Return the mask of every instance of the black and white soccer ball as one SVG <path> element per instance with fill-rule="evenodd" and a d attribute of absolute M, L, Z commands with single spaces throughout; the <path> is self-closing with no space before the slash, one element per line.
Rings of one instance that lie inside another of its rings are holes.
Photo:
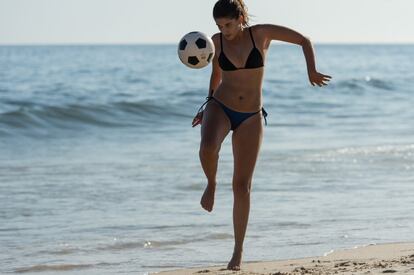
<path fill-rule="evenodd" d="M 178 55 L 182 63 L 186 65 L 191 68 L 202 68 L 206 66 L 210 63 L 213 58 L 215 51 L 214 43 L 210 37 L 201 32 L 195 31 L 187 34 L 183 36 L 178 45 Z"/>

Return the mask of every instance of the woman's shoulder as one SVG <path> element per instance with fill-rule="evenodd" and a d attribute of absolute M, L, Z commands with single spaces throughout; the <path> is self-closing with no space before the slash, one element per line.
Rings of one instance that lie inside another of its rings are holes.
<path fill-rule="evenodd" d="M 264 40 L 268 40 L 271 34 L 275 32 L 275 27 L 277 27 L 277 26 L 272 24 L 262 23 L 263 24 L 258 24 L 250 26 L 252 31 L 252 33 L 255 38 Z"/>
<path fill-rule="evenodd" d="M 213 34 L 211 38 L 212 39 L 214 44 L 216 48 L 219 46 L 220 46 L 220 32 Z"/>
<path fill-rule="evenodd" d="M 256 39 L 260 39 L 264 37 L 266 32 L 266 26 L 269 24 L 256 24 L 254 25 L 250 25 L 249 27 L 254 38 Z"/>
<path fill-rule="evenodd" d="M 213 41 L 219 41 L 220 36 L 220 32 L 213 34 L 211 38 L 212 38 Z"/>
<path fill-rule="evenodd" d="M 256 24 L 254 25 L 250 25 L 249 28 L 251 28 L 252 32 L 263 32 L 263 30 L 265 30 L 269 24 Z"/>

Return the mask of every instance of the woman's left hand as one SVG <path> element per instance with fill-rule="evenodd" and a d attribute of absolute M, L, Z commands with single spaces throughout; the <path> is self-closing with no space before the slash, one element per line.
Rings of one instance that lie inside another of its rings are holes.
<path fill-rule="evenodd" d="M 326 82 L 330 81 L 331 77 L 332 76 L 322 74 L 316 71 L 312 72 L 311 72 L 308 74 L 310 83 L 314 86 L 315 86 L 315 84 L 321 87 L 328 84 Z"/>
<path fill-rule="evenodd" d="M 192 127 L 194 127 L 198 125 L 198 124 L 202 124 L 203 112 L 205 110 L 201 111 L 198 113 L 197 114 L 193 119 L 192 123 Z"/>

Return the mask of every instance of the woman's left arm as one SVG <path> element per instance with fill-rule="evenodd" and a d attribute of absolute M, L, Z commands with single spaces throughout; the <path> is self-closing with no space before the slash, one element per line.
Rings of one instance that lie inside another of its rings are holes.
<path fill-rule="evenodd" d="M 264 36 L 266 43 L 266 45 L 270 45 L 271 40 L 278 40 L 299 45 L 302 46 L 303 51 L 305 56 L 307 66 L 307 70 L 310 83 L 314 86 L 316 84 L 319 86 L 327 85 L 327 83 L 331 78 L 331 76 L 322 74 L 316 70 L 315 59 L 313 48 L 310 39 L 304 36 L 298 32 L 289 28 L 281 26 L 269 24 L 264 24 L 260 25 L 260 31 Z"/>

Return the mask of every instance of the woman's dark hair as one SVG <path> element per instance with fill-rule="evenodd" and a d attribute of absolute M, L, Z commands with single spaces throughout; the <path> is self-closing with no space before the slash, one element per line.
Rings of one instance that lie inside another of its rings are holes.
<path fill-rule="evenodd" d="M 218 18 L 224 18 L 237 19 L 241 16 L 243 16 L 244 20 L 243 22 L 243 26 L 248 26 L 249 22 L 249 16 L 247 12 L 247 8 L 243 1 L 244 0 L 221 0 L 217 1 L 213 9 L 213 16 L 215 19 Z"/>

